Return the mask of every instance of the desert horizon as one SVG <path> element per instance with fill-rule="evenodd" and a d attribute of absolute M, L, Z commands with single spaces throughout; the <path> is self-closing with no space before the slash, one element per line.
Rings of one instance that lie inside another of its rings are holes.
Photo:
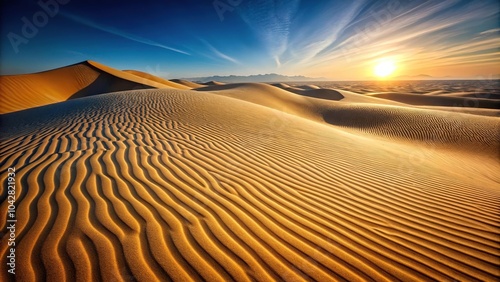
<path fill-rule="evenodd" d="M 120 6 L 104 1 L 44 0 L 30 4 L 2 3 L 2 52 L 0 72 L 0 281 L 498 281 L 500 273 L 500 107 L 498 2 L 492 1 L 322 1 L 226 0 L 206 1 L 124 1 Z"/>

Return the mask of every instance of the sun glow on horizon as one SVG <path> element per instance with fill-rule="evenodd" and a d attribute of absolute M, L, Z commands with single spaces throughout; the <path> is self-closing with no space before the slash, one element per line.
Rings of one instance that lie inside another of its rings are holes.
<path fill-rule="evenodd" d="M 377 62 L 379 63 L 375 65 L 374 70 L 375 75 L 381 78 L 385 78 L 393 74 L 396 69 L 397 68 L 395 63 L 394 60 L 388 59 L 384 59 Z"/>

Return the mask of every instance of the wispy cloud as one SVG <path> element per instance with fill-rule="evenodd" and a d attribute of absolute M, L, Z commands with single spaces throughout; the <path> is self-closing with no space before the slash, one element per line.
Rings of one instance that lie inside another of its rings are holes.
<path fill-rule="evenodd" d="M 226 60 L 235 64 L 237 64 L 241 65 L 241 63 L 236 59 L 220 51 L 211 44 L 205 40 L 203 39 L 199 39 L 214 55 L 222 59 Z"/>
<path fill-rule="evenodd" d="M 500 28 L 494 28 L 496 29 L 492 29 L 481 32 L 480 35 L 491 34 L 495 33 L 499 33 L 500 32 Z"/>
<path fill-rule="evenodd" d="M 357 0 L 339 3 L 340 6 L 326 6 L 321 14 L 311 17 L 309 22 L 301 26 L 290 35 L 290 48 L 294 58 L 300 58 L 295 63 L 301 63 L 309 61 L 318 55 L 328 50 L 331 46 L 335 46 L 338 42 L 340 36 L 345 29 L 355 21 L 360 12 L 366 5 L 366 0 Z"/>
<path fill-rule="evenodd" d="M 329 30 L 331 34 L 319 32 L 297 33 L 292 39 L 295 44 L 290 45 L 294 55 L 288 64 L 292 70 L 304 70 L 311 75 L 321 75 L 326 72 L 343 75 L 345 73 L 368 75 L 370 65 L 377 59 L 387 56 L 394 57 L 408 69 L 431 69 L 435 66 L 449 66 L 459 64 L 477 65 L 492 62 L 500 63 L 498 55 L 499 38 L 495 36 L 500 29 L 492 25 L 498 17 L 498 8 L 494 2 L 475 0 L 470 1 L 446 0 L 438 2 L 398 2 L 402 5 L 392 10 L 388 8 L 391 1 L 379 1 L 374 5 L 352 4 L 349 9 L 343 8 L 343 16 L 335 17 L 338 22 L 320 20 L 307 27 L 310 31 L 314 28 Z M 477 32 L 484 25 L 484 31 Z M 323 27 L 317 23 L 322 21 Z"/>
<path fill-rule="evenodd" d="M 288 47 L 291 24 L 300 4 L 300 0 L 245 0 L 238 8 L 239 15 L 255 33 L 257 36 L 266 47 L 269 56 L 276 61 L 277 66 L 280 66 L 281 57 Z"/>
<path fill-rule="evenodd" d="M 239 36 L 219 36 L 228 33 L 204 34 L 205 38 L 211 38 L 210 42 L 195 36 L 189 49 L 185 51 L 177 49 L 71 14 L 62 14 L 67 18 L 84 25 L 137 42 L 188 55 L 205 57 L 216 65 L 226 67 L 228 72 L 238 72 L 252 68 L 256 70 L 313 76 L 328 76 L 332 78 L 364 78 L 371 76 L 374 63 L 381 58 L 390 57 L 398 61 L 398 71 L 422 73 L 429 71 L 432 76 L 435 69 L 441 67 L 443 72 L 454 71 L 453 66 L 460 66 L 464 71 L 472 73 L 466 66 L 475 67 L 478 72 L 494 72 L 492 66 L 496 63 L 500 64 L 499 47 L 498 3 L 493 0 L 451 0 L 435 1 L 353 0 L 349 1 L 329 0 L 310 2 L 295 0 L 244 0 L 235 9 L 244 23 L 238 28 Z M 487 70 L 476 66 L 490 66 Z M 235 69 L 235 65 L 246 67 Z M 232 46 L 251 47 L 246 49 Z"/>
<path fill-rule="evenodd" d="M 167 46 L 163 44 L 125 32 L 116 28 L 96 23 L 88 19 L 71 13 L 65 12 L 61 12 L 62 16 L 68 19 L 78 23 L 101 31 L 121 37 L 127 39 L 140 43 L 160 48 L 182 54 L 186 55 L 190 55 L 189 53 L 172 47 Z"/>

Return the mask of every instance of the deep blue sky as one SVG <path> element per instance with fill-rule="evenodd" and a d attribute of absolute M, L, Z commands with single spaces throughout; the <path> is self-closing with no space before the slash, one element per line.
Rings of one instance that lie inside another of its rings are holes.
<path fill-rule="evenodd" d="M 379 1 L 231 0 L 184 0 L 100 1 L 59 0 L 59 10 L 32 34 L 23 34 L 23 16 L 32 24 L 34 15 L 42 24 L 44 11 L 37 1 L 3 0 L 1 20 L 1 74 L 13 74 L 35 72 L 58 67 L 89 59 L 120 69 L 137 69 L 168 78 L 237 74 L 242 75 L 273 72 L 291 75 L 303 75 L 336 79 L 363 79 L 371 76 L 373 67 L 379 60 L 388 58 L 396 62 L 399 74 L 414 75 L 424 73 L 436 76 L 489 76 L 500 73 L 499 1 L 462 1 L 458 0 L 432 1 L 389 0 Z M 218 13 L 213 3 L 238 4 L 229 11 Z M 58 0 L 41 0 L 45 4 Z"/>

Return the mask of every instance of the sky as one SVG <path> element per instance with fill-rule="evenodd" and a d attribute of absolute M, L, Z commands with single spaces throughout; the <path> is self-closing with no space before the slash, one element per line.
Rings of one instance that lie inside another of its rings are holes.
<path fill-rule="evenodd" d="M 500 0 L 437 0 L 433 1 L 403 0 L 360 1 L 298 0 L 144 0 L 138 1 L 84 0 L 2 0 L 1 23 L 0 75 L 29 73 L 51 69 L 87 60 L 93 60 L 118 69 L 133 69 L 148 72 L 168 79 L 217 75 L 245 75 L 271 73 L 325 78 L 335 80 L 362 80 L 372 78 L 374 68 L 380 61 L 391 60 L 397 66 L 394 75 L 415 75 L 424 74 L 437 77 L 488 78 L 500 73 Z"/>

